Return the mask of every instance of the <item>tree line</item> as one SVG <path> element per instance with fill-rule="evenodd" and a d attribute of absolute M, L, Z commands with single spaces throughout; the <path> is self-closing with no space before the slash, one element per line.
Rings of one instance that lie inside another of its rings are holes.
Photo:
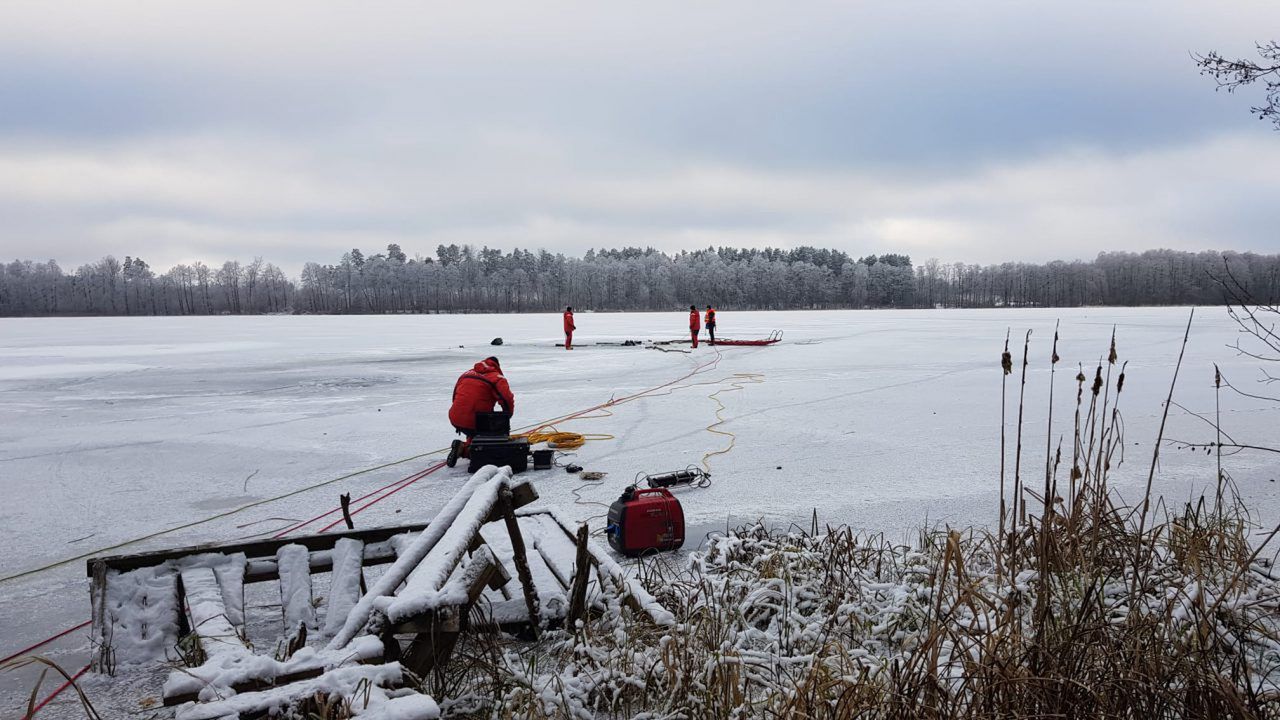
<path fill-rule="evenodd" d="M 1222 304 L 1227 273 L 1263 304 L 1280 302 L 1280 255 L 1153 250 L 1140 253 L 1104 252 L 1091 261 L 988 264 L 941 263 L 934 258 L 916 266 L 908 255 L 892 253 L 855 258 L 840 250 L 805 247 L 790 249 L 713 248 L 669 254 L 649 248 L 593 249 L 580 258 L 547 252 L 440 245 L 433 256 L 409 257 L 395 243 L 373 256 L 353 248 L 333 264 L 306 263 L 296 280 L 259 257 L 246 264 L 230 260 L 215 268 L 200 262 L 178 265 L 159 273 L 140 257 L 107 257 L 67 273 L 55 262 L 20 260 L 0 265 L 0 316 L 414 313 L 555 311 L 567 305 L 602 311 L 656 311 L 709 303 L 731 309 L 950 308 L 1112 306 Z"/>

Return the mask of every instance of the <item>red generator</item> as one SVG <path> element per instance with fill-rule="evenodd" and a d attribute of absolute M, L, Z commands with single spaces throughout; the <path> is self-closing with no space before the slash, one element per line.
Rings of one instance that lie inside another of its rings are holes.
<path fill-rule="evenodd" d="M 610 507 L 608 513 L 608 524 L 606 531 L 610 545 L 616 550 L 628 556 L 636 556 L 653 551 L 676 550 L 684 544 L 685 526 L 683 512 L 680 502 L 666 488 L 639 489 L 629 486 Z"/>

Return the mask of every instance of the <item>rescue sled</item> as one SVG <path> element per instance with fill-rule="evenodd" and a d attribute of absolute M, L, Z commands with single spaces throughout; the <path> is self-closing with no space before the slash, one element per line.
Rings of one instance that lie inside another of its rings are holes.
<path fill-rule="evenodd" d="M 776 344 L 782 339 L 783 331 L 775 330 L 767 337 L 763 339 L 742 340 L 730 339 L 718 339 L 710 344 L 717 346 L 767 346 Z"/>

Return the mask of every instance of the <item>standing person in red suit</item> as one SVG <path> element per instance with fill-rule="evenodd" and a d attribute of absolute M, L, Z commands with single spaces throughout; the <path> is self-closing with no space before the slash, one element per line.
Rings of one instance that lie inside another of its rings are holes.
<path fill-rule="evenodd" d="M 449 420 L 457 432 L 466 435 L 466 442 L 454 439 L 446 463 L 449 467 L 454 467 L 459 457 L 466 457 L 472 439 L 476 434 L 476 414 L 492 412 L 499 405 L 505 413 L 514 414 L 514 396 L 496 358 L 491 356 L 477 363 L 460 377 L 455 385 L 452 402 L 448 415 Z"/>
<path fill-rule="evenodd" d="M 573 332 L 576 328 L 574 321 L 573 309 L 570 305 L 563 314 L 563 327 L 565 335 L 565 350 L 572 350 L 572 338 Z"/>
<path fill-rule="evenodd" d="M 691 333 L 692 347 L 697 349 L 698 345 L 698 336 L 701 329 L 701 322 L 699 313 L 695 305 L 690 305 L 689 328 Z"/>
<path fill-rule="evenodd" d="M 716 314 L 716 310 L 710 305 L 706 305 L 706 319 L 705 324 L 709 334 L 711 346 L 715 344 Z"/>

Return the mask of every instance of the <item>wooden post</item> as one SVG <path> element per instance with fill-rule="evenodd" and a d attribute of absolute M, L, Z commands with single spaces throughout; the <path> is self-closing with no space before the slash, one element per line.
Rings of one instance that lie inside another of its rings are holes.
<path fill-rule="evenodd" d="M 570 602 L 565 626 L 571 631 L 575 628 L 577 620 L 584 616 L 590 569 L 590 556 L 588 546 L 588 526 L 584 523 L 578 527 L 576 538 L 576 558 L 575 569 L 570 596 Z"/>
<path fill-rule="evenodd" d="M 523 591 L 529 615 L 530 631 L 536 639 L 540 626 L 539 603 L 528 562 L 522 535 L 513 508 L 511 489 L 504 486 L 500 492 L 499 506 L 512 544 L 514 562 Z"/>
<path fill-rule="evenodd" d="M 94 671 L 114 676 L 114 658 L 111 646 L 112 636 L 112 628 L 108 628 L 106 615 L 107 593 L 106 565 L 100 561 L 92 564 L 93 574 L 91 589 L 92 627 L 91 636 L 94 642 L 99 644 L 93 657 Z"/>
<path fill-rule="evenodd" d="M 340 494 L 340 504 L 344 522 L 349 530 L 354 530 L 355 528 L 350 512 L 350 494 Z"/>

